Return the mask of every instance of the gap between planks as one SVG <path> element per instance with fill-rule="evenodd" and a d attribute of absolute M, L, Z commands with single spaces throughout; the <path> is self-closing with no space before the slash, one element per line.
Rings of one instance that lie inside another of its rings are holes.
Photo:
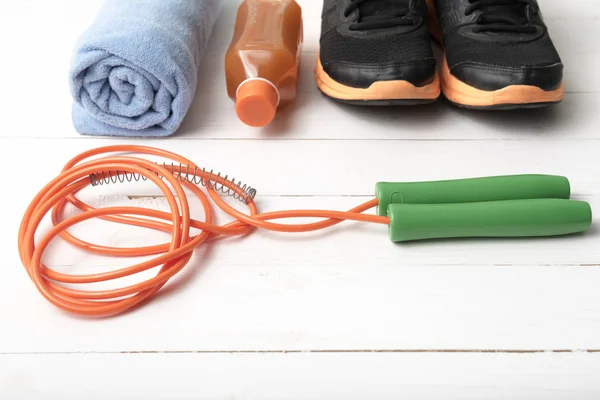
<path fill-rule="evenodd" d="M 379 349 L 369 350 L 365 349 L 347 350 L 330 350 L 325 349 L 321 350 L 204 350 L 200 351 L 190 350 L 153 350 L 131 351 L 59 351 L 55 352 L 51 351 L 45 352 L 1 352 L 0 356 L 7 355 L 64 355 L 87 354 L 116 355 L 159 354 L 307 354 L 311 353 L 320 354 L 334 354 L 379 353 L 421 354 L 428 353 L 451 354 L 552 354 L 561 354 L 570 353 L 574 354 L 585 353 L 593 354 L 600 353 L 600 349 L 552 349 L 548 350 L 538 349 L 510 350 L 512 349 L 404 349 Z"/>
<path fill-rule="evenodd" d="M 228 138 L 206 138 L 190 136 L 183 136 L 177 137 L 176 134 L 166 139 L 172 142 L 181 141 L 195 141 L 199 142 L 206 141 L 223 142 L 240 141 L 255 142 L 253 141 L 274 142 L 278 141 L 317 142 L 426 142 L 515 142 L 538 141 L 537 139 L 527 138 L 316 138 L 312 137 L 302 138 L 280 137 Z M 44 136 L 29 136 L 25 137 L 9 136 L 0 136 L 0 140 L 45 140 L 54 141 L 71 140 L 75 141 L 84 140 L 102 140 L 106 142 L 118 142 L 114 144 L 121 144 L 125 140 L 136 145 L 144 145 L 144 143 L 157 138 L 119 137 L 114 137 L 98 136 L 94 137 L 85 135 L 77 136 L 54 137 Z M 548 138 L 544 138 L 544 142 L 559 142 L 566 141 L 571 142 L 576 141 L 580 142 L 585 141 L 598 142 L 600 138 L 572 138 L 566 137 Z M 214 124 L 204 126 L 212 128 L 219 127 L 224 127 L 225 125 Z"/>

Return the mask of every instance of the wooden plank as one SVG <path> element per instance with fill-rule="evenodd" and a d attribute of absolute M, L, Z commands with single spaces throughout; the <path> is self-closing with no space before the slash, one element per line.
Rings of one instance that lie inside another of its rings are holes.
<path fill-rule="evenodd" d="M 27 201 L 60 171 L 67 161 L 81 152 L 100 146 L 128 143 L 163 148 L 187 157 L 201 166 L 233 176 L 258 189 L 259 196 L 283 196 L 313 195 L 326 196 L 373 195 L 376 181 L 423 181 L 481 176 L 535 173 L 565 175 L 571 180 L 573 197 L 600 194 L 598 155 L 600 151 L 600 140 L 573 141 L 567 140 L 475 141 L 395 141 L 391 140 L 355 141 L 307 140 L 293 142 L 250 140 L 227 141 L 213 140 L 200 141 L 190 140 L 148 140 L 74 139 L 44 140 L 15 138 L 3 140 L 0 155 L 5 165 L 18 166 L 19 173 L 5 175 L 4 180 L 20 188 L 23 202 Z M 110 185 L 97 190 L 95 194 L 160 195 L 159 191 L 148 184 L 133 185 Z M 29 162 L 22 162 L 25 155 Z"/>
<path fill-rule="evenodd" d="M 206 162 L 210 166 L 223 165 L 221 170 L 257 187 L 259 192 L 257 202 L 261 211 L 288 209 L 348 209 L 369 199 L 368 193 L 378 180 L 427 180 L 531 172 L 564 174 L 572 180 L 573 198 L 590 201 L 594 210 L 598 207 L 599 189 L 596 177 L 599 171 L 594 159 L 600 143 L 594 141 L 585 143 L 547 142 L 540 144 L 528 142 L 454 142 L 442 144 L 438 142 L 384 142 L 352 142 L 304 141 L 296 143 L 293 149 L 277 141 L 265 143 L 246 141 L 241 145 L 232 145 L 219 141 L 206 141 L 199 152 L 189 152 L 189 141 L 148 142 L 143 144 L 158 145 Z M 597 239 L 597 227 L 584 235 L 553 239 L 448 241 L 398 246 L 389 244 L 385 227 L 346 223 L 325 234 L 288 235 L 260 232 L 235 244 L 247 264 L 279 265 L 279 259 L 262 257 L 275 244 L 282 254 L 295 253 L 298 245 L 309 242 L 314 253 L 301 252 L 296 260 L 299 265 L 321 262 L 313 254 L 322 254 L 326 264 L 344 265 L 362 255 L 368 254 L 381 265 L 487 265 L 600 265 L 600 249 L 594 244 Z M 6 215 L 6 222 L 16 230 L 26 206 L 37 191 L 56 174 L 67 160 L 85 149 L 113 142 L 109 140 L 73 140 L 43 141 L 5 140 L 0 155 L 7 165 L 19 166 L 19 174 L 7 174 L 8 187 L 20 187 L 8 200 L 19 211 Z M 145 205 L 167 209 L 164 200 L 129 200 L 127 196 L 161 195 L 157 189 L 146 183 L 111 185 L 86 189 L 82 194 L 84 199 L 99 206 L 110 204 Z M 130 245 L 142 245 L 167 240 L 167 235 L 100 222 L 90 222 L 74 229 L 83 236 L 106 244 L 125 238 Z M 55 265 L 114 265 L 122 261 L 95 257 L 58 246 L 54 254 L 60 254 L 61 258 L 49 260 Z M 6 247 L 4 263 L 11 265 L 19 263 L 12 239 L 1 244 Z M 219 258 L 220 265 L 239 265 L 240 259 L 225 248 Z M 480 160 L 476 174 L 470 165 L 455 163 L 455 159 L 468 159 L 474 156 Z M 32 159 L 45 159 L 43 170 L 35 163 L 21 163 L 22 154 L 29 154 Z M 338 251 L 337 243 L 361 243 L 364 249 L 352 247 L 351 251 Z M 248 162 L 246 153 L 255 153 L 259 159 L 269 159 L 269 165 Z M 192 201 L 193 214 L 199 219 L 203 215 L 197 201 Z M 347 161 L 331 164 L 328 154 L 336 154 Z M 403 154 L 392 159 L 378 155 L 396 151 Z M 352 165 L 352 160 L 361 158 L 368 167 Z M 51 158 L 46 157 L 46 148 L 55 149 Z M 305 154 L 314 154 L 308 163 L 303 159 Z M 63 251 L 69 251 L 73 258 L 62 257 Z M 428 169 L 429 165 L 439 165 L 445 168 Z M 536 155 L 548 160 L 540 164 Z M 423 165 L 423 169 L 415 169 L 412 165 Z M 496 168 L 503 164 L 508 168 Z"/>
<path fill-rule="evenodd" d="M 483 265 L 505 267 L 532 266 L 565 266 L 600 267 L 600 247 L 596 245 L 598 239 L 597 228 L 585 234 L 554 238 L 526 239 L 479 239 L 432 241 L 395 245 L 389 241 L 387 227 L 348 222 L 327 230 L 312 233 L 298 234 L 281 233 L 258 230 L 243 239 L 218 242 L 211 246 L 211 256 L 203 265 L 218 267 L 260 266 L 271 267 L 289 266 L 302 267 L 309 265 L 325 268 L 332 267 L 344 268 L 348 266 L 365 267 L 372 265 L 391 268 L 403 266 L 479 266 Z M 166 242 L 170 239 L 169 235 L 139 228 L 119 225 L 93 220 L 70 229 L 77 236 L 92 242 L 116 246 L 143 246 Z M 45 263 L 74 272 L 83 266 L 100 270 L 109 267 L 113 268 L 135 261 L 97 256 L 72 247 L 58 239 L 50 248 L 45 257 Z M 369 199 L 360 197 L 266 197 L 260 199 L 259 206 L 261 211 L 271 211 L 291 209 L 326 209 L 347 210 Z M 89 203 L 99 207 L 114 205 L 147 207 L 169 211 L 168 205 L 163 198 L 140 198 L 83 196 Z M 10 267 L 21 264 L 17 253 L 7 249 L 0 265 Z M 192 214 L 202 221 L 204 213 L 197 201 L 191 201 Z M 591 204 L 593 211 L 600 208 L 599 197 L 585 197 Z M 10 226 L 18 226 L 21 215 L 15 214 L 7 217 Z M 219 212 L 218 223 L 226 223 L 232 219 Z M 50 221 L 46 221 L 39 232 L 46 232 L 50 227 Z M 14 243 L 10 241 L 5 246 L 12 250 Z M 305 251 L 306 246 L 310 246 L 310 251 Z"/>
<path fill-rule="evenodd" d="M 186 399 L 238 399 L 243 400 L 276 399 L 312 400 L 323 399 L 363 399 L 378 400 L 403 398 L 432 400 L 437 399 L 542 399 L 546 400 L 595 399 L 600 396 L 600 354 L 541 354 L 519 355 L 493 354 L 109 354 L 0 356 L 0 398 L 24 399 L 122 399 L 143 398 L 148 400 L 169 398 Z"/>
<path fill-rule="evenodd" d="M 296 253 L 283 255 L 274 247 L 263 257 L 266 265 L 243 263 L 245 254 L 238 254 L 239 266 L 220 265 L 221 252 L 206 247 L 195 255 L 189 266 L 162 291 L 160 295 L 142 308 L 116 318 L 97 321 L 72 317 L 53 307 L 38 293 L 20 266 L 3 267 L 4 274 L 0 286 L 0 316 L 6 328 L 0 331 L 0 353 L 47 352 L 212 351 L 267 351 L 424 350 L 435 351 L 480 350 L 493 351 L 600 350 L 600 295 L 597 290 L 600 268 L 583 268 L 543 266 L 495 267 L 482 265 L 464 266 L 437 266 L 403 265 L 399 254 L 397 266 L 380 266 L 367 249 L 353 262 L 340 266 L 333 258 L 330 265 L 325 265 L 324 255 L 316 254 L 322 263 L 299 263 L 292 261 Z M 98 271 L 82 262 L 78 268 L 58 268 L 74 273 Z M 280 259 L 280 265 L 271 265 L 274 253 Z M 305 252 L 311 252 L 311 243 L 306 243 Z M 129 279 L 117 283 L 122 286 L 133 281 Z"/>
<path fill-rule="evenodd" d="M 597 228 L 586 236 L 532 241 L 457 241 L 401 246 L 390 245 L 383 228 L 352 225 L 327 234 L 291 238 L 265 233 L 240 241 L 199 250 L 188 270 L 156 301 L 133 313 L 103 322 L 100 332 L 96 322 L 68 317 L 54 309 L 37 293 L 16 258 L 16 231 L 22 212 L 35 192 L 57 172 L 67 159 L 84 150 L 115 140 L 52 140 L 6 139 L 0 149 L 0 157 L 16 171 L 5 176 L 6 187 L 20 188 L 5 199 L 6 227 L 0 249 L 8 262 L 1 283 L 0 319 L 12 328 L 0 331 L 0 351 L 248 350 L 381 349 L 599 349 L 598 278 Z M 376 180 L 400 177 L 423 180 L 490 174 L 531 172 L 564 173 L 571 178 L 577 199 L 586 194 L 595 205 L 598 194 L 597 165 L 598 141 L 543 141 L 460 142 L 386 141 L 298 141 L 293 148 L 278 141 L 201 142 L 196 150 L 190 140 L 142 141 L 147 145 L 158 145 L 201 160 L 256 183 L 265 209 L 284 207 L 312 208 L 319 205 L 345 209 L 359 199 L 338 196 L 367 194 Z M 55 262 L 66 270 L 87 272 L 110 264 L 73 251 L 59 251 Z M 117 243 L 155 240 L 141 230 L 133 235 L 81 226 Z M 135 194 L 134 187 L 120 185 L 91 191 L 91 197 L 116 193 Z M 334 197 L 282 198 L 285 194 Z M 31 160 L 44 160 L 44 165 L 22 162 L 24 154 Z M 250 162 L 247 153 L 266 162 Z"/>
<path fill-rule="evenodd" d="M 443 102 L 425 107 L 407 107 L 377 109 L 343 106 L 324 98 L 318 91 L 312 77 L 318 47 L 320 4 L 304 3 L 306 36 L 302 61 L 300 94 L 294 106 L 280 112 L 275 122 L 265 129 L 256 129 L 245 126 L 236 119 L 233 103 L 225 93 L 223 57 L 229 43 L 237 2 L 227 2 L 217 25 L 199 75 L 200 80 L 195 101 L 177 136 L 182 137 L 221 139 L 229 138 L 298 139 L 316 138 L 339 139 L 437 139 L 441 140 L 470 139 L 501 140 L 564 138 L 599 138 L 600 127 L 594 111 L 600 106 L 600 77 L 590 65 L 600 65 L 600 44 L 594 40 L 598 13 L 594 0 L 578 1 L 578 5 L 565 18 L 562 2 L 555 0 L 543 3 L 544 11 L 557 46 L 565 63 L 565 80 L 568 93 L 562 105 L 548 109 L 511 113 L 509 119 L 506 113 L 477 112 L 460 110 Z M 20 62 L 5 65 L 7 76 L 26 76 L 35 93 L 21 89 L 21 80 L 9 81 L 11 96 L 0 99 L 1 108 L 16 120 L 29 122 L 14 125 L 0 133 L 0 137 L 80 137 L 72 126 L 70 109 L 72 102 L 68 88 L 67 75 L 75 40 L 92 21 L 101 2 L 62 1 L 52 6 L 38 2 L 12 2 L 0 18 L 0 34 L 7 38 L 17 29 L 20 34 L 20 41 L 6 41 L 4 49 Z M 22 29 L 21 22 L 25 18 L 38 29 Z M 53 60 L 44 64 L 44 73 L 39 73 L 39 60 Z M 36 117 L 30 118 L 33 109 Z"/>
<path fill-rule="evenodd" d="M 4 175 L 5 187 L 13 189 L 4 197 L 5 215 L 1 249 L 0 318 L 8 328 L 0 329 L 0 352 L 17 354 L 0 356 L 1 391 L 31 398 L 29 377 L 43 388 L 72 388 L 53 376 L 97 375 L 109 371 L 119 383 L 140 368 L 158 372 L 136 376 L 136 382 L 151 382 L 159 394 L 172 389 L 172 383 L 161 387 L 162 367 L 179 368 L 185 360 L 121 359 L 132 355 L 108 355 L 110 362 L 94 359 L 88 364 L 77 360 L 96 356 L 76 354 L 76 360 L 21 354 L 31 352 L 212 351 L 480 351 L 510 351 L 600 349 L 597 280 L 600 272 L 596 229 L 584 237 L 523 241 L 454 241 L 401 246 L 390 245 L 382 228 L 352 224 L 330 234 L 289 237 L 261 233 L 242 241 L 199 251 L 190 267 L 150 305 L 124 316 L 102 322 L 73 318 L 59 312 L 42 300 L 19 265 L 15 247 L 16 230 L 23 210 L 36 191 L 79 151 L 123 140 L 93 139 L 76 135 L 70 121 L 70 99 L 65 78 L 75 37 L 91 22 L 101 1 L 9 2 L 0 15 L 0 37 L 11 38 L 17 32 L 21 40 L 4 40 L 3 47 L 17 62 L 4 65 L 4 76 L 26 78 L 28 91 L 21 79 L 9 79 L 0 107 L 9 118 L 9 125 L 1 134 L 0 158 L 13 169 Z M 369 110 L 344 107 L 322 99 L 312 83 L 312 68 L 317 49 L 319 8 L 304 0 L 308 31 L 302 68 L 303 85 L 296 107 L 281 113 L 272 127 L 259 131 L 243 127 L 232 115 L 232 107 L 223 90 L 222 57 L 230 36 L 234 8 L 231 1 L 217 26 L 203 69 L 198 97 L 178 138 L 188 140 L 130 140 L 136 143 L 168 148 L 248 181 L 259 189 L 259 203 L 266 209 L 284 207 L 347 207 L 371 193 L 377 180 L 423 180 L 529 172 L 565 174 L 571 178 L 576 197 L 590 200 L 596 209 L 600 192 L 597 157 L 600 147 L 597 113 L 600 81 L 591 65 L 598 65 L 599 44 L 594 41 L 598 11 L 597 0 L 581 0 L 565 14 L 563 1 L 547 0 L 543 10 L 565 64 L 569 96 L 559 108 L 525 113 L 468 113 L 440 104 L 424 108 Z M 372 399 L 373 389 L 366 384 L 383 376 L 379 389 L 415 370 L 412 381 L 426 380 L 430 369 L 441 366 L 437 376 L 444 382 L 437 393 L 428 391 L 430 381 L 415 387 L 408 378 L 391 396 L 416 393 L 447 398 L 448 393 L 476 398 L 506 395 L 495 388 L 508 386 L 506 399 L 522 394 L 547 398 L 597 397 L 597 362 L 581 361 L 579 352 L 573 365 L 555 353 L 541 368 L 539 357 L 528 363 L 509 363 L 485 376 L 486 364 L 458 360 L 414 359 L 397 368 L 387 362 L 375 367 L 360 356 L 330 362 L 333 371 L 360 365 L 368 368 L 342 375 L 357 383 L 370 369 L 376 372 L 360 386 Z M 90 271 L 115 264 L 58 248 L 49 260 L 65 271 Z M 197 395 L 196 363 L 239 371 L 232 382 L 251 375 L 240 369 L 245 361 L 212 362 L 195 353 L 181 384 Z M 310 354 L 303 373 L 290 375 L 271 396 L 278 399 L 290 392 L 290 380 L 311 374 L 313 380 L 295 392 L 315 386 L 327 377 L 316 366 L 328 363 Z M 119 233 L 113 228 L 81 227 L 115 243 L 155 240 L 142 231 Z M 143 185 L 99 188 L 101 194 L 156 195 L 156 191 Z M 286 367 L 270 358 L 263 368 L 252 369 L 264 380 Z M 509 383 L 488 380 L 503 374 L 510 374 Z M 217 387 L 206 398 L 228 395 Z M 557 369 L 547 369 L 555 356 L 561 360 Z M 81 377 L 80 391 L 91 382 Z M 490 360 L 497 355 L 484 354 L 481 360 Z M 144 200 L 161 207 L 161 200 Z M 331 392 L 347 399 L 349 393 Z M 239 387 L 242 394 L 253 388 Z M 40 60 L 46 61 L 40 74 Z"/>

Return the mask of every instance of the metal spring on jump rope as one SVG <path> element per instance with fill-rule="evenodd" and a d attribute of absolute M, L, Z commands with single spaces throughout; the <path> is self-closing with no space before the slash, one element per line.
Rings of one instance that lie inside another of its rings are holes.
<path fill-rule="evenodd" d="M 187 181 L 192 184 L 209 187 L 215 190 L 242 202 L 247 205 L 250 200 L 254 200 L 257 192 L 254 188 L 239 181 L 234 178 L 229 179 L 228 175 L 222 176 L 220 172 L 216 173 L 212 170 L 208 171 L 207 169 L 183 164 L 168 163 L 156 163 L 170 172 L 174 177 L 183 182 Z M 97 186 L 120 183 L 130 182 L 147 181 L 147 177 L 137 173 L 122 171 L 104 171 L 90 175 L 90 181 L 92 186 Z M 164 177 L 157 173 L 161 179 Z"/>

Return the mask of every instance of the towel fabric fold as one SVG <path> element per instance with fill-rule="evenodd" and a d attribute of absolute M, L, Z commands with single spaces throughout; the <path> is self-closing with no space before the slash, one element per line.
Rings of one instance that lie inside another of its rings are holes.
<path fill-rule="evenodd" d="M 196 91 L 198 67 L 206 48 L 208 39 L 221 8 L 221 0 L 106 0 L 94 22 L 79 39 L 74 52 L 69 79 L 71 93 L 74 101 L 72 115 L 75 128 L 80 134 L 94 135 L 153 137 L 171 135 L 179 128 L 191 104 Z"/>

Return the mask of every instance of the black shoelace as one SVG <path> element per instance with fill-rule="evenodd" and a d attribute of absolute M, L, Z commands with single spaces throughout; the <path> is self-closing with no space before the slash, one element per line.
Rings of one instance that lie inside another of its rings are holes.
<path fill-rule="evenodd" d="M 535 10 L 533 0 L 469 0 L 470 6 L 466 9 L 465 14 L 469 15 L 476 11 L 480 11 L 481 15 L 477 21 L 477 27 L 474 28 L 474 32 L 483 32 L 487 31 L 492 32 L 531 33 L 535 33 L 536 29 L 530 22 L 526 14 L 528 5 Z"/>
<path fill-rule="evenodd" d="M 350 25 L 350 30 L 370 30 L 391 28 L 401 26 L 408 26 L 413 25 L 413 21 L 405 18 L 409 12 L 408 0 L 354 0 L 346 7 L 344 15 L 347 16 L 356 10 L 359 10 L 359 17 L 358 21 Z M 399 4 L 402 8 L 396 6 Z M 369 5 L 371 7 L 363 7 Z"/>

